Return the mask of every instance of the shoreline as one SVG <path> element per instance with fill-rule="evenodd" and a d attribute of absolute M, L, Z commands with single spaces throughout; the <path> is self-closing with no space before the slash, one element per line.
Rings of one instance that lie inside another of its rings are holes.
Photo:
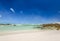
<path fill-rule="evenodd" d="M 0 36 L 7 35 L 15 34 L 19 34 L 30 33 L 41 32 L 46 32 L 50 31 L 48 32 L 55 31 L 60 31 L 60 30 L 18 30 L 14 31 L 0 31 Z"/>

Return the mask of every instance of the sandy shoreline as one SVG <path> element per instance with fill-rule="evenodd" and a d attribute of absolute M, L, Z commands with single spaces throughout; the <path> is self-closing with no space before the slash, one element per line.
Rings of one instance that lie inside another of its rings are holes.
<path fill-rule="evenodd" d="M 6 33 L 8 32 L 0 34 L 0 41 L 60 41 L 60 31 L 54 30 L 44 30 L 46 31 L 40 30 L 34 30 L 30 31 L 31 30 L 27 31 L 18 31 L 12 32 Z"/>
<path fill-rule="evenodd" d="M 39 32 L 43 31 L 45 30 L 18 30 L 16 31 L 0 31 L 0 36 L 5 35 L 16 34 L 27 33 Z"/>

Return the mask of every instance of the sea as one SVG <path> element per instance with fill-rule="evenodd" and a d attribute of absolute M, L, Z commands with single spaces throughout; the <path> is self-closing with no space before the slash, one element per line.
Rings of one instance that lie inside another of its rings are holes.
<path fill-rule="evenodd" d="M 23 30 L 33 30 L 37 28 L 34 28 L 38 26 L 36 25 L 17 25 L 16 23 L 16 26 L 10 25 L 0 25 L 0 31 L 12 31 Z"/>

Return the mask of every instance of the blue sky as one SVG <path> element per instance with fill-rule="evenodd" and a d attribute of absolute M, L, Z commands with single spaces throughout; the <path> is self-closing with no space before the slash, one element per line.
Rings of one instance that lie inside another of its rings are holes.
<path fill-rule="evenodd" d="M 8 23 L 21 24 L 35 24 L 48 23 L 56 22 L 60 22 L 60 0 L 0 0 L 0 23 Z"/>

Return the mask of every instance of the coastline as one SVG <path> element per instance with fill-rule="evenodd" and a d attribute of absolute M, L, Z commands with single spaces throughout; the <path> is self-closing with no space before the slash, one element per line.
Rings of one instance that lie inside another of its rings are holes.
<path fill-rule="evenodd" d="M 39 30 L 35 29 L 37 30 L 22 30 L 10 31 L 0 31 L 0 36 L 5 35 L 16 34 L 20 34 L 18 33 L 22 34 L 20 33 L 26 33 L 37 32 L 42 31 L 44 30 Z"/>
<path fill-rule="evenodd" d="M 60 30 L 43 30 L 33 29 L 35 30 L 31 29 L 33 30 L 22 30 L 10 31 L 0 31 L 0 36 L 13 34 L 19 34 L 30 33 L 41 32 L 49 32 L 60 31 Z"/>

